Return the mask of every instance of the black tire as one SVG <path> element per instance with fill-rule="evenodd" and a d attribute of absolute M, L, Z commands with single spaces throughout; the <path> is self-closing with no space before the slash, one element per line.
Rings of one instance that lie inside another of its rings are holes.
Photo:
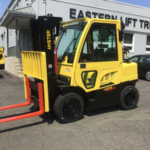
<path fill-rule="evenodd" d="M 147 70 L 145 74 L 145 77 L 147 81 L 150 81 L 150 70 Z"/>
<path fill-rule="evenodd" d="M 76 121 L 82 116 L 84 108 L 84 102 L 81 96 L 75 93 L 66 93 L 68 94 L 60 95 L 58 96 L 54 104 L 54 111 L 55 115 L 59 121 L 64 123 L 68 123 Z"/>
<path fill-rule="evenodd" d="M 125 110 L 128 110 L 136 108 L 139 100 L 139 93 L 137 89 L 133 86 L 128 86 L 124 88 L 121 93 L 120 99 L 120 103 L 121 107 Z"/>

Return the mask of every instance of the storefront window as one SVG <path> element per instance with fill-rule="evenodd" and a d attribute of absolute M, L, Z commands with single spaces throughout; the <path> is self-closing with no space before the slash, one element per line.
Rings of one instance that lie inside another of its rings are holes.
<path fill-rule="evenodd" d="M 147 36 L 147 38 L 146 49 L 146 53 L 150 53 L 150 36 Z"/>
<path fill-rule="evenodd" d="M 131 34 L 125 33 L 124 38 L 124 43 L 128 44 L 132 44 L 133 38 L 133 34 Z"/>
<path fill-rule="evenodd" d="M 124 41 L 123 46 L 128 48 L 130 51 L 130 52 L 134 52 L 133 43 L 134 34 L 129 33 L 125 33 L 124 36 Z"/>

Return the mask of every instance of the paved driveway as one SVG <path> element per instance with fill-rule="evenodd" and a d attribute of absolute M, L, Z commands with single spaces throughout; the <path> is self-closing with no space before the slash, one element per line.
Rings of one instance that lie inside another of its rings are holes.
<path fill-rule="evenodd" d="M 140 100 L 137 108 L 133 110 L 127 111 L 120 110 L 117 106 L 109 107 L 84 113 L 84 115 L 82 119 L 76 122 L 68 124 L 60 124 L 51 116 L 49 120 L 44 116 L 37 116 L 37 117 L 0 124 L 0 150 L 54 150 L 120 150 L 150 150 L 150 82 L 143 80 L 139 80 L 137 87 L 140 93 Z M 4 106 L 12 104 L 20 103 L 25 101 L 24 94 L 23 80 L 13 77 L 9 75 L 2 70 L 0 70 L 0 106 Z M 18 114 L 37 110 L 33 105 L 32 106 L 20 108 L 9 110 L 1 111 L 0 116 L 1 119 L 6 116 L 12 116 Z"/>

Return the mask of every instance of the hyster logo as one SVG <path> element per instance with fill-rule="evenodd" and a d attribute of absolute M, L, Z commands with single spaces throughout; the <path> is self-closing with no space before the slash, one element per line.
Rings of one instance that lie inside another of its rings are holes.
<path fill-rule="evenodd" d="M 47 49 L 51 50 L 51 34 L 50 30 L 48 30 L 46 31 L 47 35 Z"/>

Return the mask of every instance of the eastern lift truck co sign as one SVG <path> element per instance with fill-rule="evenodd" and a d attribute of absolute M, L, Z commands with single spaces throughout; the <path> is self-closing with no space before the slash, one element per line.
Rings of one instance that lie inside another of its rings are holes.
<path fill-rule="evenodd" d="M 109 19 L 122 20 L 123 22 L 123 17 L 117 18 L 117 16 L 112 15 L 108 14 L 93 12 L 87 11 L 83 13 L 83 12 L 81 9 L 77 14 L 77 10 L 72 8 L 70 8 L 70 19 L 76 19 L 85 17 L 94 18 L 92 17 L 96 18 Z M 150 22 L 146 20 L 139 20 L 134 18 L 130 18 L 126 17 L 124 21 L 125 25 L 128 26 L 133 23 L 133 27 L 135 28 L 137 24 L 137 22 L 140 22 L 140 28 L 149 29 L 150 29 Z"/>

